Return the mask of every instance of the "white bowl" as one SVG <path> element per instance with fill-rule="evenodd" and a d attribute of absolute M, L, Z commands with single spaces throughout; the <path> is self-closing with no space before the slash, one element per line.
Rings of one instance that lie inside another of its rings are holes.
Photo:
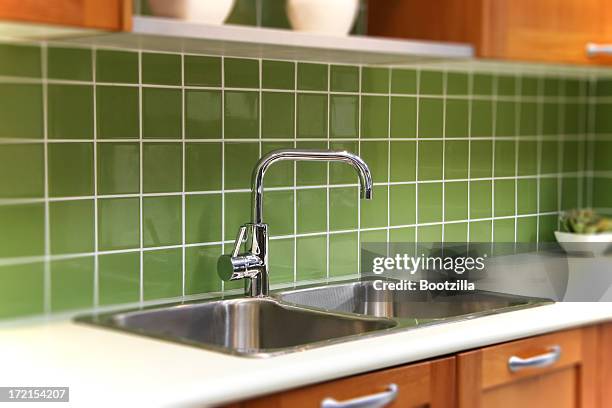
<path fill-rule="evenodd" d="M 597 256 L 602 255 L 612 249 L 612 233 L 588 234 L 566 233 L 568 232 L 555 231 L 555 237 L 563 249 L 568 253 L 591 253 Z"/>
<path fill-rule="evenodd" d="M 331 35 L 347 35 L 350 31 L 355 21 L 359 7 L 359 0 L 287 0 L 287 14 L 290 22 L 294 30 L 299 31 L 310 32 Z"/>
<path fill-rule="evenodd" d="M 217 25 L 221 24 L 226 20 L 234 5 L 235 0 L 148 0 L 151 10 L 155 16 L 176 18 L 186 20 L 186 21 Z"/>

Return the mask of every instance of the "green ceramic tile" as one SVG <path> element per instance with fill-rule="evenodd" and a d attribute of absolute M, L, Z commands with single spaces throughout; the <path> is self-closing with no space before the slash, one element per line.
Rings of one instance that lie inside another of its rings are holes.
<path fill-rule="evenodd" d="M 544 94 L 547 96 L 558 96 L 560 93 L 560 84 L 561 84 L 559 79 L 554 77 L 544 78 Z"/>
<path fill-rule="evenodd" d="M 345 163 L 331 162 L 333 163 L 329 163 L 329 179 L 331 184 L 345 184 L 358 183 L 358 176 L 356 170 Z M 333 150 L 345 150 L 349 152 L 357 154 L 358 152 L 358 142 L 350 142 L 333 142 L 329 144 L 329 148 Z"/>
<path fill-rule="evenodd" d="M 224 63 L 224 76 L 225 74 L 224 83 L 225 87 L 246 88 L 259 88 L 259 61 L 254 59 L 229 58 L 225 58 Z"/>
<path fill-rule="evenodd" d="M 307 233 L 322 232 L 326 230 L 327 226 L 327 194 L 326 189 L 306 189 L 297 191 L 297 234 Z"/>
<path fill-rule="evenodd" d="M 65 260 L 52 261 L 50 265 L 51 273 L 51 311 L 54 312 L 89 308 L 93 307 L 94 285 L 94 257 L 83 257 Z"/>
<path fill-rule="evenodd" d="M 495 219 L 494 222 L 494 242 L 499 243 L 513 243 L 515 234 L 515 219 Z"/>
<path fill-rule="evenodd" d="M 612 96 L 612 79 L 602 78 L 598 78 L 596 81 L 596 88 L 595 95 L 598 96 Z"/>
<path fill-rule="evenodd" d="M 143 242 L 145 247 L 155 247 L 162 246 L 177 245 L 181 243 L 182 230 L 181 226 L 182 214 L 182 201 L 180 196 L 161 196 L 157 197 L 147 197 L 143 198 Z"/>
<path fill-rule="evenodd" d="M 443 203 L 442 199 L 443 187 L 443 183 L 422 183 L 417 185 L 418 195 L 418 200 L 417 219 L 418 223 L 442 222 Z"/>
<path fill-rule="evenodd" d="M 42 144 L 8 144 L 0 146 L 0 198 L 29 198 L 42 197 L 44 194 L 44 148 Z"/>
<path fill-rule="evenodd" d="M 563 142 L 563 172 L 577 172 L 579 169 L 579 163 L 578 163 L 580 151 L 580 147 L 579 142 L 567 140 Z"/>
<path fill-rule="evenodd" d="M 595 115 L 596 119 L 595 124 L 595 129 L 596 133 L 612 133 L 612 104 L 608 103 L 598 103 L 596 106 L 596 111 Z"/>
<path fill-rule="evenodd" d="M 525 76 L 521 78 L 521 94 L 524 96 L 538 96 L 538 77 Z"/>
<path fill-rule="evenodd" d="M 365 231 L 361 232 L 360 237 L 360 245 L 363 245 L 363 243 L 373 242 L 378 243 L 385 242 L 386 240 L 387 231 L 385 230 L 376 230 L 374 231 Z"/>
<path fill-rule="evenodd" d="M 13 265 L 0 267 L 0 271 L 3 283 L 0 287 L 0 319 L 7 318 L 13 318 L 30 315 L 42 314 L 44 310 L 44 268 L 42 263 L 32 263 L 34 264 Z"/>
<path fill-rule="evenodd" d="M 143 123 L 143 137 L 151 139 L 179 139 L 182 135 L 182 122 L 181 117 L 182 113 L 182 100 L 181 91 L 176 89 L 158 88 L 145 88 L 143 91 L 143 115 L 142 119 Z"/>
<path fill-rule="evenodd" d="M 496 128 L 495 130 L 496 136 L 503 136 L 508 137 L 516 135 L 516 112 L 515 114 L 516 102 L 498 101 L 496 104 Z"/>
<path fill-rule="evenodd" d="M 551 243 L 556 242 L 554 232 L 558 230 L 558 215 L 546 215 L 539 217 L 539 242 L 547 242 Z"/>
<path fill-rule="evenodd" d="M 612 208 L 612 178 L 596 177 L 593 180 L 593 190 L 594 194 L 593 199 L 593 207 L 598 208 Z"/>
<path fill-rule="evenodd" d="M 533 141 L 520 141 L 518 148 L 519 149 L 518 156 L 518 176 L 524 176 L 533 175 L 537 174 L 538 167 L 537 166 L 537 142 Z"/>
<path fill-rule="evenodd" d="M 102 305 L 109 305 L 125 303 L 131 303 L 139 301 L 140 285 L 140 252 L 131 252 L 129 253 L 122 253 L 102 255 L 98 257 L 98 273 L 99 303 Z"/>
<path fill-rule="evenodd" d="M 515 151 L 516 143 L 513 141 L 496 141 L 495 148 L 495 177 L 508 177 L 515 176 L 515 162 L 516 164 Z"/>
<path fill-rule="evenodd" d="M 103 251 L 135 248 L 139 247 L 140 233 L 140 227 L 139 216 L 140 210 L 138 198 L 112 198 L 110 199 L 100 199 L 98 203 L 98 235 L 99 249 Z"/>
<path fill-rule="evenodd" d="M 449 242 L 462 243 L 467 241 L 468 231 L 468 223 L 454 223 L 450 224 L 444 224 L 444 241 Z"/>
<path fill-rule="evenodd" d="M 542 178 L 540 181 L 540 212 L 550 212 L 557 211 L 558 207 L 558 182 L 557 178 Z"/>
<path fill-rule="evenodd" d="M 224 166 L 225 176 L 225 188 L 229 189 L 250 188 L 251 174 L 254 167 L 259 157 L 259 147 L 258 143 L 225 143 L 225 162 Z"/>
<path fill-rule="evenodd" d="M 221 143 L 185 143 L 185 189 L 188 191 L 198 191 L 221 190 L 222 182 L 222 147 Z"/>
<path fill-rule="evenodd" d="M 327 183 L 327 167 L 321 163 L 313 162 L 302 162 L 296 162 L 296 180 L 298 186 L 313 185 L 322 185 Z M 297 148 L 315 149 L 328 149 L 328 144 L 324 141 L 299 141 L 295 144 Z M 331 172 L 331 166 L 330 167 L 330 174 Z"/>
<path fill-rule="evenodd" d="M 391 141 L 390 170 L 390 182 L 399 182 L 414 181 L 416 178 L 416 142 L 408 141 Z"/>
<path fill-rule="evenodd" d="M 354 66 L 332 65 L 330 68 L 330 76 L 331 82 L 330 87 L 332 91 L 345 92 L 359 92 L 359 68 Z M 361 89 L 364 93 L 365 90 Z"/>
<path fill-rule="evenodd" d="M 442 225 L 432 225 L 428 226 L 419 226 L 417 230 L 417 242 L 422 243 L 437 243 L 442 242 Z"/>
<path fill-rule="evenodd" d="M 361 200 L 361 206 L 360 210 L 361 216 L 361 228 L 370 228 L 385 227 L 387 226 L 388 198 L 388 186 L 376 186 L 375 191 L 371 200 Z"/>
<path fill-rule="evenodd" d="M 443 177 L 443 141 L 418 141 L 418 180 L 441 180 Z"/>
<path fill-rule="evenodd" d="M 49 193 L 51 197 L 70 196 L 84 196 L 93 195 L 93 143 L 63 143 L 61 144 L 51 144 L 48 146 L 49 186 Z"/>
<path fill-rule="evenodd" d="M 251 194 L 248 192 L 240 192 L 236 193 L 225 193 L 225 231 L 224 229 L 225 239 L 234 239 L 240 226 L 250 221 L 252 208 L 251 201 Z"/>
<path fill-rule="evenodd" d="M 472 181 L 470 184 L 470 219 L 488 218 L 492 216 L 492 181 Z"/>
<path fill-rule="evenodd" d="M 181 56 L 177 54 L 142 53 L 142 82 L 147 84 L 181 85 Z"/>
<path fill-rule="evenodd" d="M 286 239 L 275 239 L 270 241 L 269 249 L 270 259 L 270 270 L 269 275 L 271 284 L 285 283 L 292 282 L 294 277 L 294 238 L 288 238 Z"/>
<path fill-rule="evenodd" d="M 4 43 L 0 45 L 0 75 L 6 76 L 25 77 L 41 77 L 41 50 L 40 46 L 33 46 Z"/>
<path fill-rule="evenodd" d="M 564 112 L 563 110 L 564 118 L 564 134 L 578 134 L 580 131 L 580 122 L 581 110 L 582 106 L 578 104 L 574 103 L 569 103 L 564 105 Z"/>
<path fill-rule="evenodd" d="M 70 201 L 63 201 L 51 202 L 49 206 L 50 238 L 50 249 L 52 254 L 85 253 L 94 251 L 94 200 L 72 200 Z"/>
<path fill-rule="evenodd" d="M 447 80 L 446 91 L 447 95 L 468 95 L 468 74 L 464 73 L 452 72 L 447 72 Z"/>
<path fill-rule="evenodd" d="M 358 211 L 359 189 L 355 187 L 339 187 L 330 189 L 329 206 L 329 212 L 330 230 L 334 231 L 343 230 L 348 230 L 356 228 L 358 223 Z"/>
<path fill-rule="evenodd" d="M 143 153 L 143 192 L 147 193 L 174 192 L 182 190 L 182 147 L 180 143 L 163 143 L 153 142 L 151 143 L 144 143 L 142 147 Z"/>
<path fill-rule="evenodd" d="M 293 203 L 294 195 L 293 191 L 269 191 L 264 194 L 264 207 L 263 209 L 265 222 L 269 224 L 269 232 L 270 236 L 282 236 L 294 234 L 294 229 L 293 225 L 294 219 L 294 205 Z"/>
<path fill-rule="evenodd" d="M 495 203 L 494 214 L 495 217 L 506 216 L 511 216 L 515 214 L 515 180 L 494 180 L 494 192 L 495 190 L 494 199 Z"/>
<path fill-rule="evenodd" d="M 308 94 L 298 94 L 297 99 L 297 138 L 325 138 L 327 135 L 327 107 L 328 103 L 326 95 Z"/>
<path fill-rule="evenodd" d="M 413 183 L 408 185 L 393 185 L 389 186 L 390 201 L 389 205 L 390 217 L 390 225 L 396 226 L 401 225 L 410 225 L 416 223 L 416 187 Z"/>
<path fill-rule="evenodd" d="M 243 91 L 225 91 L 225 121 L 224 126 L 225 138 L 229 139 L 240 138 L 258 138 L 259 134 L 259 95 L 257 92 Z"/>
<path fill-rule="evenodd" d="M 451 221 L 466 220 L 468 217 L 468 182 L 451 182 L 449 183 L 444 183 L 445 193 L 445 221 Z"/>
<path fill-rule="evenodd" d="M 463 138 L 469 136 L 469 104 L 467 100 L 463 100 L 447 99 L 446 104 L 445 133 L 446 138 L 452 138 L 459 137 Z"/>
<path fill-rule="evenodd" d="M 221 74 L 221 58 L 219 57 L 199 56 L 188 55 L 184 56 L 185 84 L 191 86 L 203 86 L 216 87 L 221 86 Z"/>
<path fill-rule="evenodd" d="M 97 147 L 97 159 L 98 195 L 113 194 L 138 193 L 139 189 L 139 164 L 140 160 L 139 147 L 138 143 L 99 143 Z"/>
<path fill-rule="evenodd" d="M 48 137 L 52 139 L 93 139 L 93 89 L 91 86 L 69 85 L 48 85 Z"/>
<path fill-rule="evenodd" d="M 493 79 L 492 75 L 488 74 L 473 74 L 473 95 L 491 95 L 493 88 Z"/>
<path fill-rule="evenodd" d="M 537 179 L 519 179 L 517 182 L 517 210 L 518 214 L 535 214 L 537 211 Z"/>
<path fill-rule="evenodd" d="M 564 210 L 570 210 L 579 207 L 579 186 L 578 184 L 579 182 L 577 177 L 565 177 L 562 179 L 561 196 L 561 208 Z"/>
<path fill-rule="evenodd" d="M 469 151 L 469 142 L 461 140 L 462 141 L 447 141 L 445 145 L 445 161 L 444 165 L 445 179 L 468 179 Z"/>
<path fill-rule="evenodd" d="M 108 50 L 96 50 L 96 82 L 119 83 L 130 83 L 134 84 L 138 83 L 138 54 L 135 52 Z"/>
<path fill-rule="evenodd" d="M 359 97 L 351 95 L 330 95 L 330 110 L 329 114 L 330 126 L 330 136 L 333 138 L 357 138 L 359 134 Z"/>
<path fill-rule="evenodd" d="M 0 236 L 0 258 L 9 258 L 27 256 L 38 256 L 44 254 L 44 204 L 36 204 L 14 205 L 6 205 L 0 206 L 0 231 L 4 231 Z"/>
<path fill-rule="evenodd" d="M 525 217 L 517 219 L 517 242 L 526 243 L 531 243 L 536 242 L 537 238 L 537 217 Z"/>
<path fill-rule="evenodd" d="M 298 63 L 297 80 L 297 89 L 302 90 L 317 90 L 326 91 L 328 88 L 328 66 L 323 64 L 303 63 Z"/>
<path fill-rule="evenodd" d="M 361 84 L 361 92 L 366 93 L 388 93 L 390 89 L 389 86 L 389 82 L 390 68 L 365 67 L 362 69 Z"/>
<path fill-rule="evenodd" d="M 559 125 L 560 105 L 553 103 L 544 103 L 542 110 L 542 130 L 543 134 L 548 135 L 557 135 L 559 132 Z"/>
<path fill-rule="evenodd" d="M 286 187 L 294 185 L 294 167 L 296 166 L 296 162 L 290 161 L 282 161 L 276 163 L 267 170 L 265 178 L 265 187 Z M 275 150 L 293 148 L 294 146 L 294 142 L 262 142 L 262 157 L 268 153 Z M 314 164 L 326 171 L 326 166 L 320 162 L 316 163 L 311 162 L 310 164 Z"/>
<path fill-rule="evenodd" d="M 213 91 L 185 90 L 185 137 L 189 139 L 222 139 L 222 98 L 221 91 Z"/>
<path fill-rule="evenodd" d="M 77 80 L 84 81 L 88 81 L 92 80 L 92 50 L 84 48 L 70 48 L 48 47 L 47 52 L 47 77 L 54 79 Z"/>
<path fill-rule="evenodd" d="M 407 69 L 392 69 L 391 76 L 391 92 L 395 94 L 417 94 L 417 75 L 415 70 Z"/>
<path fill-rule="evenodd" d="M 520 106 L 520 136 L 533 136 L 537 135 L 537 121 L 538 123 L 537 112 L 538 112 L 536 103 L 527 102 L 523 102 Z"/>
<path fill-rule="evenodd" d="M 268 89 L 295 89 L 295 62 L 263 60 L 262 63 L 262 87 Z"/>
<path fill-rule="evenodd" d="M 485 221 L 469 222 L 470 242 L 475 243 L 486 243 L 492 241 L 492 223 L 489 219 Z"/>
<path fill-rule="evenodd" d="M 361 110 L 362 114 L 361 121 L 361 138 L 384 138 L 388 137 L 389 131 L 389 98 L 385 96 L 362 96 L 361 101 Z"/>
<path fill-rule="evenodd" d="M 388 162 L 389 152 L 389 142 L 385 141 L 379 141 L 369 142 L 363 141 L 361 144 L 361 150 L 360 150 L 362 159 L 367 163 L 371 171 L 373 180 L 375 182 L 388 182 L 388 170 L 389 166 Z"/>
<path fill-rule="evenodd" d="M 297 265 L 297 280 L 308 280 L 322 278 L 326 276 L 327 266 L 327 244 L 325 236 L 310 236 L 306 237 L 297 237 L 297 251 L 296 255 Z"/>
<path fill-rule="evenodd" d="M 491 141 L 483 140 L 478 141 L 471 141 L 470 170 L 471 178 L 487 178 L 492 176 L 492 163 L 493 149 Z"/>
<path fill-rule="evenodd" d="M 419 137 L 426 138 L 432 137 L 439 138 L 443 136 L 443 99 L 427 98 L 419 98 L 419 108 L 418 131 Z"/>
<path fill-rule="evenodd" d="M 221 289 L 221 281 L 217 274 L 217 260 L 222 253 L 220 244 L 211 246 L 189 247 L 185 248 L 185 294 L 190 295 L 202 293 L 220 291 Z"/>
<path fill-rule="evenodd" d="M 357 233 L 353 232 L 347 233 L 333 234 L 329 236 L 329 272 L 330 276 L 342 276 L 355 274 L 359 272 L 358 257 L 358 251 L 359 249 Z"/>
<path fill-rule="evenodd" d="M 421 71 L 420 74 L 419 93 L 422 95 L 441 95 L 443 92 L 443 73 L 438 71 Z"/>
<path fill-rule="evenodd" d="M 416 110 L 417 106 L 416 102 L 416 98 L 410 97 L 391 97 L 390 137 L 395 138 L 412 138 L 416 137 L 416 131 L 417 117 Z"/>
<path fill-rule="evenodd" d="M 206 194 L 202 195 L 187 195 L 185 198 L 185 236 L 186 242 L 190 244 L 194 243 L 217 242 L 222 241 L 222 230 L 221 226 L 222 220 L 222 203 L 221 194 Z"/>
<path fill-rule="evenodd" d="M 262 138 L 293 138 L 294 134 L 294 115 L 295 111 L 294 102 L 294 94 L 288 93 L 264 92 L 262 95 Z"/>
<path fill-rule="evenodd" d="M 143 259 L 143 294 L 144 300 L 170 298 L 180 296 L 182 292 L 181 249 L 163 249 L 165 250 L 145 251 Z"/>
<path fill-rule="evenodd" d="M 416 238 L 416 227 L 403 227 L 401 228 L 394 228 L 389 231 L 389 242 L 400 243 L 405 243 L 414 242 Z"/>
<path fill-rule="evenodd" d="M 477 100 L 472 101 L 471 124 L 471 137 L 491 137 L 493 132 L 492 123 L 492 105 L 491 101 Z"/>
<path fill-rule="evenodd" d="M 129 138 L 134 139 L 139 138 L 139 101 L 138 88 L 126 87 L 104 86 L 97 86 L 96 91 L 97 129 L 97 137 L 103 139 L 111 139 L 118 138 L 122 139 Z"/>
<path fill-rule="evenodd" d="M 600 171 L 612 171 L 612 160 L 609 159 L 612 158 L 612 141 L 605 141 L 597 141 L 595 145 L 594 154 L 595 154 L 594 165 L 595 170 Z"/>
<path fill-rule="evenodd" d="M 18 84 L 0 84 L 0 138 L 28 138 L 39 139 L 43 137 L 43 110 L 42 85 Z"/>
<path fill-rule="evenodd" d="M 516 78 L 513 76 L 502 75 L 497 78 L 497 94 L 504 96 L 512 96 L 516 94 Z"/>

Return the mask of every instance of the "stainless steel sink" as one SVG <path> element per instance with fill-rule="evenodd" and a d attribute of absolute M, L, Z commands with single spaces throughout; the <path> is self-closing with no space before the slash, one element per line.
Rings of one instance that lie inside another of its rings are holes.
<path fill-rule="evenodd" d="M 386 319 L 357 316 L 344 315 L 283 304 L 271 298 L 239 298 L 201 303 L 182 304 L 168 307 L 162 307 L 111 314 L 97 315 L 81 318 L 79 320 L 154 337 L 198 346 L 228 353 L 255 356 L 263 356 L 298 350 L 331 343 L 337 340 L 394 327 L 396 322 Z"/>
<path fill-rule="evenodd" d="M 380 279 L 365 279 L 360 281 L 351 281 L 280 292 L 273 295 L 281 301 L 297 305 L 317 308 L 340 313 L 353 313 L 371 316 L 395 319 L 411 319 L 420 324 L 433 320 L 460 318 L 465 317 L 472 318 L 478 316 L 503 312 L 550 302 L 544 299 L 539 299 L 482 291 L 466 292 L 434 292 L 399 290 L 376 290 L 374 282 Z"/>

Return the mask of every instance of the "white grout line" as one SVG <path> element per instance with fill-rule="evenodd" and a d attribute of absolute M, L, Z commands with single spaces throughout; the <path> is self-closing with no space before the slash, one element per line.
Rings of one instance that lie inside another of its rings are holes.
<path fill-rule="evenodd" d="M 94 250 L 96 255 L 94 257 L 94 277 L 93 300 L 93 304 L 95 309 L 99 308 L 100 288 L 99 265 L 99 243 L 98 239 L 99 223 L 98 216 L 99 212 L 98 203 L 98 174 L 97 170 L 98 164 L 97 137 L 97 102 L 96 97 L 97 93 L 96 78 L 97 73 L 96 69 L 97 51 L 94 46 L 91 53 L 92 57 L 92 62 L 93 98 L 93 155 L 93 190 L 94 196 L 93 200 L 94 208 Z"/>
<path fill-rule="evenodd" d="M 442 201 L 441 205 L 442 213 L 441 242 L 445 242 L 445 226 L 444 222 L 446 218 L 446 204 L 445 206 L 446 196 L 445 192 L 446 182 L 445 184 L 446 176 L 445 172 L 446 170 L 446 146 L 447 142 L 446 135 L 446 111 L 447 103 L 448 81 L 448 74 L 447 70 L 442 72 L 443 90 L 443 111 L 442 122 L 442 139 L 443 137 L 442 146 Z"/>
<path fill-rule="evenodd" d="M 330 187 L 329 189 L 330 181 L 330 163 L 325 163 L 326 169 L 326 184 L 325 188 L 326 196 L 326 279 L 330 279 L 330 233 L 329 235 L 330 227 Z M 330 111 L 331 103 L 331 65 L 327 64 L 327 69 L 327 141 L 327 148 L 330 149 L 331 131 L 331 109 Z"/>
<path fill-rule="evenodd" d="M 226 236 L 225 232 L 226 226 L 226 211 L 225 213 L 227 191 L 225 189 L 225 156 L 226 152 L 225 147 L 226 147 L 225 138 L 225 57 L 221 57 L 221 135 L 222 139 L 221 146 L 221 192 L 220 190 L 221 198 L 221 253 L 225 255 L 225 247 Z M 221 279 L 220 286 L 221 293 L 225 291 L 225 282 Z"/>
<path fill-rule="evenodd" d="M 139 286 L 139 302 L 144 302 L 144 232 L 143 223 L 144 225 L 143 210 L 143 195 L 144 191 L 143 186 L 143 167 L 143 160 L 144 162 L 143 153 L 143 90 L 141 85 L 142 83 L 142 52 L 138 52 L 138 75 L 139 87 L 138 91 L 139 99 L 139 105 L 138 109 L 139 115 L 139 198 L 139 243 L 140 254 Z"/>
<path fill-rule="evenodd" d="M 417 140 L 415 143 L 415 218 L 417 225 L 419 221 L 419 151 L 419 141 Z M 416 89 L 415 87 L 416 95 L 416 111 L 415 136 L 419 139 L 420 135 L 419 128 L 420 106 L 420 98 L 419 94 L 420 88 L 420 78 L 421 72 L 418 68 L 415 73 Z M 414 230 L 414 234 L 415 250 L 418 242 L 418 226 L 416 226 Z"/>
<path fill-rule="evenodd" d="M 495 175 L 495 164 L 496 166 L 495 157 L 496 142 L 497 130 L 497 111 L 498 105 L 497 101 L 492 101 L 492 132 L 493 136 L 491 150 L 492 154 L 491 165 L 491 176 L 493 179 L 491 183 L 491 213 L 494 218 L 496 214 L 495 205 L 496 182 Z M 498 76 L 492 76 L 492 92 L 494 95 L 498 95 Z M 490 238 L 492 245 L 495 241 L 495 223 L 494 220 L 491 224 L 491 234 Z"/>
<path fill-rule="evenodd" d="M 296 190 L 297 182 L 297 162 L 293 161 L 293 230 L 294 234 L 293 241 L 293 282 L 296 283 L 298 278 L 297 273 L 298 254 L 297 245 L 297 188 Z M 294 109 L 293 144 L 294 148 L 297 148 L 297 134 L 298 112 L 298 71 L 299 65 L 297 61 L 294 64 Z"/>
<path fill-rule="evenodd" d="M 519 164 L 519 153 L 520 143 L 518 138 L 514 141 L 515 151 L 515 163 L 514 161 L 515 169 L 515 186 L 514 205 L 515 209 L 514 230 L 514 241 L 516 244 L 518 237 L 518 186 Z M 521 115 L 522 111 L 520 103 L 515 103 L 515 134 L 520 136 L 521 130 Z M 514 75 L 515 80 L 514 89 L 515 94 L 520 95 L 520 86 L 518 82 L 518 75 Z"/>
<path fill-rule="evenodd" d="M 471 209 L 471 188 L 472 180 L 471 182 L 472 154 L 472 139 L 471 141 L 472 133 L 472 121 L 473 103 L 471 99 L 468 102 L 468 155 L 467 188 L 467 223 L 466 240 L 469 244 L 470 240 L 470 231 Z M 469 71 L 468 76 L 468 93 L 473 93 L 474 89 L 474 73 Z"/>
<path fill-rule="evenodd" d="M 543 149 L 541 137 L 537 142 L 537 170 L 536 189 L 537 193 L 536 200 L 536 205 L 537 213 L 539 214 L 541 210 L 541 179 L 542 159 Z M 541 135 L 543 132 L 543 102 L 539 101 L 537 104 L 537 133 Z M 537 94 L 542 95 L 544 91 L 544 77 L 538 77 L 537 84 L 538 89 Z M 537 219 L 537 238 L 536 236 L 537 247 L 539 247 L 540 241 L 540 218 L 538 214 Z"/>
<path fill-rule="evenodd" d="M 181 206 L 181 241 L 182 245 L 181 254 L 181 292 L 182 296 L 186 295 L 186 221 L 186 197 L 185 193 L 186 189 L 186 163 L 187 159 L 186 152 L 186 124 L 186 103 L 185 80 L 185 57 L 183 53 L 181 53 L 181 136 L 182 158 L 181 162 L 182 166 L 181 173 L 182 183 Z"/>
<path fill-rule="evenodd" d="M 48 137 L 48 94 L 47 73 L 47 45 L 44 41 L 41 46 L 41 64 L 42 86 L 43 112 L 43 137 L 44 143 L 43 147 L 44 175 L 44 255 L 45 255 L 43 267 L 44 293 L 43 305 L 45 315 L 50 314 L 52 309 L 51 297 L 52 293 L 52 282 L 50 260 L 51 253 L 50 232 L 50 204 L 48 200 L 49 196 L 49 166 Z"/>

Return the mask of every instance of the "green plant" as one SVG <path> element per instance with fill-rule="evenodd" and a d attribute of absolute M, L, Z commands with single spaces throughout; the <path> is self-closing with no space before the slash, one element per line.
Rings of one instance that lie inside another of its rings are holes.
<path fill-rule="evenodd" d="M 560 218 L 562 227 L 564 231 L 572 233 L 585 234 L 594 234 L 612 231 L 612 219 L 597 214 L 594 210 L 588 209 L 575 209 L 562 214 Z"/>

